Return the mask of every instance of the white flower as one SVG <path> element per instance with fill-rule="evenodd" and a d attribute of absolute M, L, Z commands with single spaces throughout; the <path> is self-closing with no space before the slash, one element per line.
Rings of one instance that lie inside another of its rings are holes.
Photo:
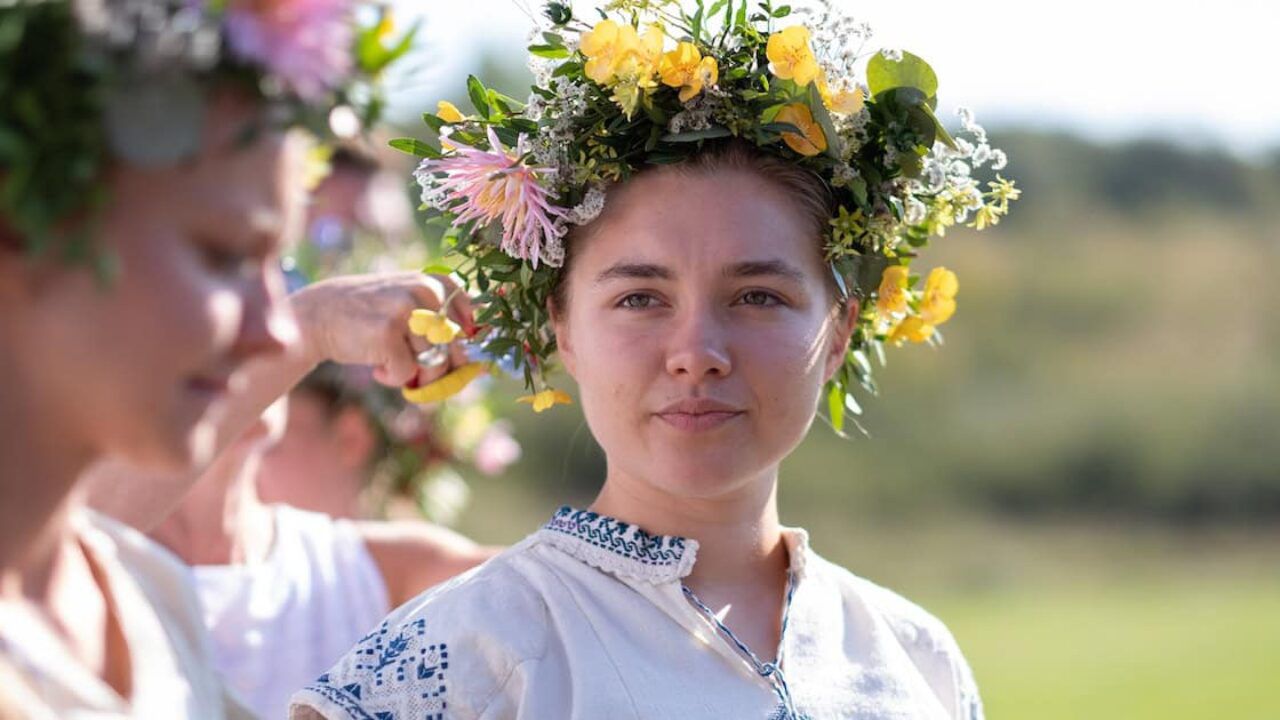
<path fill-rule="evenodd" d="M 977 146 L 972 154 L 971 159 L 974 167 L 981 167 L 993 158 L 992 148 L 988 144 L 984 143 Z"/>
<path fill-rule="evenodd" d="M 926 205 L 918 199 L 913 196 L 907 198 L 905 205 L 905 220 L 910 225 L 918 225 L 924 222 L 927 216 L 928 210 Z"/>
<path fill-rule="evenodd" d="M 1006 153 L 1002 150 L 996 149 L 992 151 L 992 169 L 998 171 L 1005 169 L 1008 163 L 1008 159 Z"/>
<path fill-rule="evenodd" d="M 597 186 L 593 186 L 587 192 L 580 204 L 570 210 L 566 218 L 571 223 L 578 225 L 585 225 L 595 220 L 604 209 L 606 194 L 603 189 Z"/>
<path fill-rule="evenodd" d="M 881 55 L 887 60 L 894 62 L 901 62 L 903 58 L 903 52 L 899 49 L 886 49 L 881 49 Z"/>
<path fill-rule="evenodd" d="M 860 175 L 857 169 L 848 165 L 840 165 L 833 170 L 832 185 L 838 187 L 844 187 L 849 185 L 859 178 Z"/>

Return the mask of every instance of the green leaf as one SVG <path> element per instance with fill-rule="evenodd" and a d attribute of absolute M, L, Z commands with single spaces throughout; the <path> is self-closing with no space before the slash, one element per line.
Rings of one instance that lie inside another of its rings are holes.
<path fill-rule="evenodd" d="M 843 432 L 845 407 L 844 404 L 844 397 L 845 393 L 842 387 L 837 383 L 828 383 L 828 408 L 831 422 L 834 429 L 839 433 Z"/>
<path fill-rule="evenodd" d="M 838 161 L 842 160 L 843 148 L 843 142 L 835 130 L 834 125 L 822 99 L 816 81 L 809 85 L 809 105 L 811 113 L 821 128 L 827 141 L 827 155 Z"/>
<path fill-rule="evenodd" d="M 468 76 L 467 85 L 469 97 L 478 115 L 487 121 L 490 118 L 491 112 L 486 88 L 475 75 Z"/>
<path fill-rule="evenodd" d="M 546 44 L 542 45 L 532 45 L 527 48 L 530 53 L 538 57 L 549 59 L 564 59 L 570 57 L 571 54 L 567 48 L 562 45 L 553 45 Z"/>
<path fill-rule="evenodd" d="M 422 115 L 423 122 L 435 132 L 438 134 L 447 123 L 435 113 L 425 112 Z"/>
<path fill-rule="evenodd" d="M 790 133 L 798 135 L 802 134 L 801 129 L 791 123 L 779 122 L 776 121 L 763 124 L 759 128 L 761 131 L 773 133 L 779 135 L 783 133 Z"/>
<path fill-rule="evenodd" d="M 441 153 L 431 146 L 419 140 L 412 138 L 396 138 L 388 142 L 389 146 L 402 152 L 420 157 L 437 158 L 443 157 Z"/>
<path fill-rule="evenodd" d="M 913 54 L 903 51 L 901 61 L 892 61 L 879 52 L 870 59 L 867 69 L 867 79 L 871 95 L 876 96 L 883 92 L 896 88 L 908 87 L 918 89 L 929 99 L 937 94 L 938 81 L 935 72 L 924 60 Z"/>
<path fill-rule="evenodd" d="M 936 139 L 940 141 L 953 150 L 958 149 L 954 139 L 946 129 L 938 118 L 932 105 L 926 104 L 923 109 L 934 123 L 936 134 Z"/>
<path fill-rule="evenodd" d="M 432 275 L 450 275 L 455 269 L 443 263 L 434 263 L 426 266 L 421 269 L 421 274 Z"/>
<path fill-rule="evenodd" d="M 702 140 L 726 137 L 730 136 L 731 132 L 726 128 L 721 126 L 715 126 L 707 129 L 678 133 L 670 133 L 663 135 L 661 139 L 665 142 L 679 143 L 700 141 Z"/>

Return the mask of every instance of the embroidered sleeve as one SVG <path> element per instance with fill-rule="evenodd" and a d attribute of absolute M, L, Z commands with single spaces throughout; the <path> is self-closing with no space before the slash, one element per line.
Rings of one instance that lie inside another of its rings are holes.
<path fill-rule="evenodd" d="M 417 619 L 400 626 L 392 626 L 388 620 L 359 641 L 338 664 L 295 696 L 294 703 L 310 705 L 331 720 L 339 718 L 357 720 L 398 720 L 402 717 L 429 720 L 444 720 L 448 701 L 447 692 L 450 673 L 448 643 L 434 642 L 427 636 L 426 621 Z"/>
<path fill-rule="evenodd" d="M 522 660 L 541 654 L 546 635 L 545 606 L 519 576 L 495 578 L 480 577 L 406 605 L 363 638 L 327 672 L 292 697 L 293 713 L 298 718 L 300 708 L 311 708 L 330 720 L 474 720 Z"/>

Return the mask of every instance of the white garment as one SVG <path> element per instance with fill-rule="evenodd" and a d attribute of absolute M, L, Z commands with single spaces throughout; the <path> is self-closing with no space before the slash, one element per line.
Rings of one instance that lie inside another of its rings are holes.
<path fill-rule="evenodd" d="M 8 676 L 17 675 L 23 687 L 11 687 L 13 677 L 6 678 L 4 702 L 18 706 L 2 708 L 30 720 L 185 719 L 241 718 L 249 715 L 227 692 L 213 669 L 195 595 L 186 568 L 166 550 L 133 529 L 86 510 L 74 518 L 78 538 L 105 578 L 105 584 L 127 643 L 132 673 L 132 692 L 127 700 L 80 662 L 41 617 L 25 608 L 0 602 L 0 656 Z"/>
<path fill-rule="evenodd" d="M 479 568 L 431 590 L 400 608 L 323 676 L 294 696 L 294 704 L 310 706 L 331 720 L 597 720 L 601 719 L 762 720 L 787 717 L 772 680 L 761 675 L 684 595 L 681 581 L 695 565 L 696 541 L 648 534 L 632 525 L 593 513 L 563 508 L 542 529 Z M 794 590 L 781 646 L 781 668 L 801 719 L 979 720 L 983 714 L 971 673 L 949 632 L 939 621 L 908 601 L 821 558 L 809 548 L 804 530 L 785 530 Z M 766 661 L 774 652 L 757 652 Z"/>
<path fill-rule="evenodd" d="M 258 715 L 273 720 L 286 717 L 290 694 L 325 670 L 390 611 L 385 581 L 353 523 L 277 504 L 273 508 L 275 533 L 272 549 L 266 561 L 252 565 L 194 566 L 193 570 L 206 625 L 213 642 L 215 665 Z"/>

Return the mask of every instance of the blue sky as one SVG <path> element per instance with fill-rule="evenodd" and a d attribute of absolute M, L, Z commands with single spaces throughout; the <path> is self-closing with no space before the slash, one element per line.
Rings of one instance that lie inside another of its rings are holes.
<path fill-rule="evenodd" d="M 876 28 L 875 45 L 907 49 L 927 59 L 940 74 L 943 111 L 962 104 L 976 109 L 980 121 L 992 127 L 1012 123 L 1066 129 L 1102 139 L 1151 134 L 1195 144 L 1223 145 L 1243 154 L 1280 145 L 1280 4 L 1258 0 L 1219 0 L 1211 3 L 1180 0 L 1075 0 L 1070 3 L 1044 3 L 1031 0 L 970 0 L 966 2 L 845 2 L 847 9 Z M 523 64 L 523 47 L 531 22 L 515 0 L 461 0 L 457 2 L 397 0 L 397 19 L 402 25 L 418 17 L 427 23 L 416 64 L 428 69 L 395 94 L 393 113 L 412 118 L 440 97 L 461 97 L 466 74 L 474 71 L 483 47 Z"/>

